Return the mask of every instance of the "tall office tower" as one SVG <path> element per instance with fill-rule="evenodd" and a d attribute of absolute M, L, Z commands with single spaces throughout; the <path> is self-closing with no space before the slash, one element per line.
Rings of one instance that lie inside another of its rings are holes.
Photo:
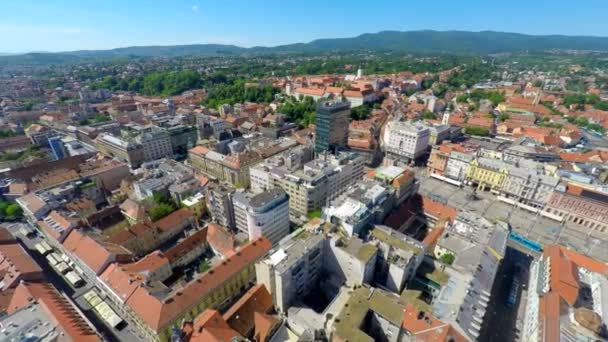
<path fill-rule="evenodd" d="M 341 102 L 328 101 L 320 103 L 317 107 L 316 117 L 315 153 L 322 153 L 326 151 L 330 151 L 334 152 L 338 149 L 346 146 L 348 137 L 348 132 L 350 116 L 350 103 L 346 102 Z"/>

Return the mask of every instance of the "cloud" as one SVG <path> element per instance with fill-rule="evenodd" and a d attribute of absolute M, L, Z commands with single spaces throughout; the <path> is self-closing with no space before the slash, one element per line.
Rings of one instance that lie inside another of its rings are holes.
<path fill-rule="evenodd" d="M 197 5 L 193 5 L 192 7 L 192 11 L 197 12 L 198 12 L 199 8 Z"/>

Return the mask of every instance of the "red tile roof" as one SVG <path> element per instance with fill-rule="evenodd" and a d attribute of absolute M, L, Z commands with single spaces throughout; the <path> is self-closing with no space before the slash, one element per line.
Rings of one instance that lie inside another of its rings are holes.
<path fill-rule="evenodd" d="M 0 227 L 0 245 L 8 244 L 12 244 L 16 242 L 16 240 L 12 235 L 6 228 L 2 227 Z"/>
<path fill-rule="evenodd" d="M 204 227 L 204 228 L 189 236 L 178 244 L 166 251 L 165 254 L 166 258 L 172 263 L 173 263 L 192 250 L 198 246 L 207 244 L 207 237 L 208 227 Z"/>
<path fill-rule="evenodd" d="M 0 274 L 3 285 L 0 290 L 4 291 L 10 288 L 17 286 L 18 282 L 22 280 L 43 280 L 43 274 L 42 270 L 38 265 L 23 248 L 17 243 L 0 245 Z"/>
<path fill-rule="evenodd" d="M 431 199 L 430 197 L 422 196 L 422 208 L 424 212 L 438 218 L 440 220 L 446 220 L 453 223 L 457 215 L 457 209 L 448 205 L 437 202 Z"/>
<path fill-rule="evenodd" d="M 244 246 L 234 254 L 188 283 L 182 288 L 176 288 L 166 297 L 162 299 L 151 293 L 144 287 L 138 287 L 128 299 L 126 303 L 152 330 L 159 331 L 164 328 L 184 312 L 188 311 L 203 298 L 217 289 L 228 280 L 238 274 L 245 268 L 264 256 L 272 247 L 271 243 L 264 237 L 260 237 Z"/>
<path fill-rule="evenodd" d="M 162 231 L 166 232 L 177 228 L 183 225 L 186 221 L 190 221 L 195 222 L 195 214 L 191 211 L 185 208 L 181 208 L 155 222 L 154 221 L 154 225 Z"/>
<path fill-rule="evenodd" d="M 9 306 L 8 313 L 12 313 L 17 310 L 28 305 L 34 300 L 43 305 L 40 306 L 56 321 L 54 323 L 59 325 L 62 328 L 72 341 L 84 342 L 101 341 L 95 332 L 66 299 L 58 293 L 56 289 L 47 283 L 21 283 L 16 289 Z"/>
<path fill-rule="evenodd" d="M 223 256 L 229 255 L 232 253 L 235 246 L 235 240 L 233 234 L 229 232 L 226 228 L 214 223 L 208 223 L 208 230 L 207 239 L 212 248 Z"/>
<path fill-rule="evenodd" d="M 272 297 L 266 288 L 263 284 L 257 284 L 248 291 L 233 305 L 228 310 L 223 316 L 223 317 L 230 326 L 239 333 L 244 336 L 248 336 L 255 326 L 255 319 L 254 314 L 258 312 L 264 314 L 269 313 L 273 307 L 273 302 Z"/>
<path fill-rule="evenodd" d="M 445 323 L 434 317 L 431 313 L 425 312 L 419 310 L 411 304 L 406 304 L 402 328 L 407 331 L 409 335 L 413 336 L 415 341 L 426 342 L 464 342 L 469 341 L 469 339 L 456 330 L 451 324 Z"/>
<path fill-rule="evenodd" d="M 296 93 L 305 95 L 316 96 L 323 96 L 325 92 L 326 91 L 322 88 L 297 88 L 295 91 Z"/>
<path fill-rule="evenodd" d="M 125 260 L 131 258 L 131 254 L 125 247 L 111 243 L 98 241 L 91 237 L 83 233 L 79 230 L 76 229 L 71 231 L 63 243 L 64 248 L 69 252 L 76 256 L 92 269 L 96 274 L 100 274 L 109 263 L 114 261 L 117 259 Z"/>
<path fill-rule="evenodd" d="M 222 317 L 219 312 L 215 310 L 207 309 L 197 317 L 194 323 L 192 334 L 190 338 L 190 342 L 232 342 L 235 338 L 239 340 L 243 339 L 243 336 L 239 335 L 239 333 L 231 328 Z"/>

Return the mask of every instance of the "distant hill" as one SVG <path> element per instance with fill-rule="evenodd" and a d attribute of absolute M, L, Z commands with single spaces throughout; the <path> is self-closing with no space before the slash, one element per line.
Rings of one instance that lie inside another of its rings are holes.
<path fill-rule="evenodd" d="M 207 44 L 165 46 L 151 46 L 129 47 L 106 50 L 88 50 L 54 53 L 31 53 L 22 55 L 0 56 L 0 63 L 55 63 L 123 57 L 174 57 L 192 55 L 228 55 L 284 53 L 308 53 L 361 50 L 387 50 L 411 53 L 439 53 L 480 55 L 527 50 L 543 50 L 556 49 L 608 51 L 608 37 L 548 35 L 543 36 L 487 31 L 478 32 L 458 31 L 441 31 L 424 30 L 420 31 L 386 31 L 365 34 L 349 38 L 318 39 L 310 42 L 268 47 L 259 47 L 245 48 L 232 45 Z"/>

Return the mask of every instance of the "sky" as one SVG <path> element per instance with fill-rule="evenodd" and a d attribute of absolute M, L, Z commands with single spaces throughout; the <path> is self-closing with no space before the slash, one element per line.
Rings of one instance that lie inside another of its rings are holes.
<path fill-rule="evenodd" d="M 533 34 L 552 34 L 608 36 L 608 0 L 512 0 L 508 1 L 490 0 L 348 0 L 164 0 L 0 0 L 0 52 L 7 53 L 38 51 L 63 51 L 101 49 L 131 46 L 217 43 L 244 46 L 271 46 L 309 41 L 320 38 L 348 37 L 385 30 L 455 30 L 478 31 L 487 30 Z"/>

